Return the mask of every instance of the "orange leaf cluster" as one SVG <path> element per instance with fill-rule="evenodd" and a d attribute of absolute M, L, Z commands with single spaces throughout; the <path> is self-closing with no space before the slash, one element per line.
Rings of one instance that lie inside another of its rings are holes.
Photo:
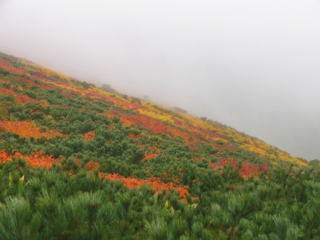
<path fill-rule="evenodd" d="M 4 95 L 16 95 L 16 92 L 13 90 L 8 88 L 0 87 L 0 93 Z"/>
<path fill-rule="evenodd" d="M 0 164 L 2 164 L 8 161 L 11 161 L 12 160 L 12 156 L 6 153 L 5 151 L 1 150 L 0 151 Z"/>
<path fill-rule="evenodd" d="M 139 140 L 140 138 L 141 140 L 141 136 L 138 135 L 133 133 L 131 133 L 127 136 L 130 138 Z"/>
<path fill-rule="evenodd" d="M 107 117 L 111 118 L 118 117 L 122 123 L 129 126 L 134 125 L 149 129 L 150 130 L 156 133 L 160 133 L 167 134 L 173 137 L 180 137 L 186 141 L 187 142 L 198 143 L 203 142 L 195 133 L 191 132 L 189 132 L 190 129 L 187 131 L 180 129 L 180 128 L 163 121 L 158 120 L 148 116 L 143 115 L 131 114 L 126 114 L 126 115 L 116 111 L 116 112 L 112 111 L 112 112 L 109 111 L 104 113 Z"/>
<path fill-rule="evenodd" d="M 47 138 L 51 138 L 59 136 L 64 136 L 64 135 L 54 130 L 50 130 L 46 132 L 41 132 L 39 128 L 37 128 L 35 124 L 31 122 L 23 121 L 0 121 L 0 129 L 5 129 L 3 130 L 8 131 L 23 137 L 30 138 L 32 137 L 37 139 L 42 137 Z"/>
<path fill-rule="evenodd" d="M 0 58 L 0 68 L 6 70 L 6 71 L 11 73 L 14 74 L 18 74 L 23 75 L 21 74 L 26 74 L 25 70 L 19 69 L 15 67 L 11 64 L 4 60 L 5 59 Z"/>
<path fill-rule="evenodd" d="M 94 131 L 89 131 L 91 132 L 88 132 L 83 135 L 83 139 L 87 141 L 94 140 L 96 137 L 96 135 Z"/>
<path fill-rule="evenodd" d="M 16 93 L 14 90 L 8 88 L 0 87 L 0 94 L 6 95 L 10 95 L 15 97 L 18 103 L 22 103 L 33 102 L 38 103 L 44 106 L 48 106 L 48 105 L 47 101 L 43 100 L 37 100 L 29 97 L 29 96 L 21 94 Z"/>
<path fill-rule="evenodd" d="M 38 80 L 40 82 L 36 85 L 43 89 L 48 90 L 53 90 L 57 88 L 57 87 L 51 84 L 48 84 L 47 81 L 46 76 L 43 74 L 39 72 L 35 72 L 37 73 L 32 73 L 32 77 L 34 80 Z"/>
<path fill-rule="evenodd" d="M 176 186 L 175 184 L 171 183 L 164 183 L 158 178 L 151 178 L 144 180 L 145 179 L 127 178 L 122 176 L 118 174 L 112 174 L 106 175 L 103 173 L 99 174 L 101 178 L 108 179 L 112 181 L 121 181 L 126 187 L 130 189 L 135 188 L 140 188 L 144 185 L 146 184 L 150 186 L 155 192 L 160 193 L 163 191 L 167 191 L 168 192 L 172 190 L 178 192 L 180 197 L 181 198 L 185 198 L 189 193 L 187 187 L 183 186 Z"/>
<path fill-rule="evenodd" d="M 19 77 L 17 78 L 19 82 L 23 83 L 29 86 L 37 86 L 37 85 L 34 81 L 34 80 L 22 77 Z"/>
<path fill-rule="evenodd" d="M 174 175 L 176 176 L 169 176 L 171 175 L 167 173 L 163 173 L 163 177 L 162 178 L 163 180 L 173 182 L 175 184 L 179 184 L 181 179 L 179 178 L 181 177 Z"/>
<path fill-rule="evenodd" d="M 132 114 L 128 114 L 120 117 L 121 122 L 126 125 L 136 125 L 141 127 L 146 128 L 156 133 L 160 133 L 167 134 L 174 137 L 180 137 L 184 139 L 185 140 L 187 140 L 191 138 L 196 138 L 191 134 L 185 131 L 180 130 L 179 128 L 173 127 L 168 124 L 164 122 L 147 116 L 141 115 Z"/>
<path fill-rule="evenodd" d="M 180 137 L 186 141 L 190 141 L 188 140 L 191 139 L 191 138 L 195 140 L 196 138 L 199 142 L 201 140 L 199 139 L 192 134 L 186 131 L 183 131 L 178 128 L 174 127 L 168 127 L 167 129 L 167 133 L 172 136 L 175 137 Z"/>
<path fill-rule="evenodd" d="M 43 106 L 48 106 L 48 104 L 46 100 L 37 100 L 29 97 L 29 96 L 21 94 L 16 94 L 16 98 L 19 103 L 24 103 L 31 102 L 38 103 Z"/>
<path fill-rule="evenodd" d="M 0 163 L 4 163 L 10 161 L 11 161 L 15 158 L 16 159 L 23 158 L 30 166 L 35 167 L 51 168 L 53 165 L 58 163 L 60 161 L 50 156 L 46 156 L 42 151 L 35 152 L 28 156 L 29 155 L 24 155 L 20 153 L 16 152 L 15 154 L 11 155 L 8 154 L 4 151 L 0 151 Z"/>
<path fill-rule="evenodd" d="M 225 166 L 227 166 L 231 167 L 235 170 L 238 170 L 238 160 L 231 158 L 224 158 L 220 159 L 217 163 L 211 163 L 211 168 L 217 170 L 223 170 Z"/>
<path fill-rule="evenodd" d="M 100 165 L 100 163 L 92 161 L 90 161 L 85 165 L 85 169 L 89 171 L 90 173 L 90 171 L 94 171 L 98 169 L 99 169 Z"/>
<path fill-rule="evenodd" d="M 159 155 L 157 153 L 149 154 L 151 153 L 146 153 L 144 157 L 144 161 L 145 159 L 147 161 L 157 157 Z"/>
<path fill-rule="evenodd" d="M 259 177 L 259 176 L 263 171 L 263 173 L 267 173 L 268 171 L 268 167 L 264 165 L 260 165 L 254 164 L 250 162 L 243 162 L 241 166 L 240 173 L 241 176 L 246 179 L 251 177 L 255 177 L 255 178 Z"/>
<path fill-rule="evenodd" d="M 131 114 L 127 114 L 127 115 L 121 117 L 121 119 L 120 119 L 124 124 L 129 125 L 136 125 L 149 129 L 154 132 L 157 133 L 162 133 L 166 131 L 167 125 L 162 122 L 146 116 L 140 115 Z"/>
<path fill-rule="evenodd" d="M 138 105 L 137 104 L 126 101 L 124 101 L 120 99 L 113 97 L 99 94 L 97 91 L 96 94 L 100 97 L 98 98 L 102 98 L 109 102 L 110 102 L 125 109 L 136 110 L 140 108 L 142 107 Z"/>

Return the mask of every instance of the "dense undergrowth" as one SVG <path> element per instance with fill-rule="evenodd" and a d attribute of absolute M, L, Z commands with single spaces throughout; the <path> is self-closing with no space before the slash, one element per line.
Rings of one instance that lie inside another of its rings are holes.
<path fill-rule="evenodd" d="M 183 201 L 179 200 L 178 194 L 171 192 L 156 193 L 147 185 L 137 189 L 128 189 L 120 182 L 99 179 L 98 173 L 88 173 L 82 168 L 76 168 L 70 163 L 65 163 L 47 170 L 40 168 L 33 168 L 26 166 L 26 162 L 21 159 L 0 165 L 0 184 L 1 188 L 0 201 L 0 235 L 3 240 L 22 239 L 146 239 L 254 239 L 262 240 L 266 239 L 279 240 L 310 239 L 319 239 L 320 176 L 318 171 L 314 169 L 275 168 L 268 175 L 256 179 L 250 178 L 244 182 L 237 172 L 230 168 L 223 173 L 203 171 L 196 175 L 201 179 L 199 197 L 193 200 L 188 197 Z M 73 175 L 68 174 L 73 168 Z"/>
<path fill-rule="evenodd" d="M 26 61 L 0 53 L 0 239 L 36 239 L 190 239 L 247 240 L 251 239 L 266 240 L 319 240 L 320 177 L 318 166 L 309 166 L 306 161 L 294 157 L 257 139 L 213 121 L 194 117 L 179 108 L 167 109 L 139 99 L 130 97 L 61 75 Z"/>

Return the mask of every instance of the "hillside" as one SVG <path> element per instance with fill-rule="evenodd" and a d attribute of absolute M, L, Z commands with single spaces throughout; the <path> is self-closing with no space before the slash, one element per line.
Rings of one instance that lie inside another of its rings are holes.
<path fill-rule="evenodd" d="M 178 108 L 166 108 L 141 99 L 120 94 L 107 87 L 99 88 L 92 84 L 76 80 L 22 59 L 0 54 L 0 229 L 1 239 L 261 239 L 319 239 L 320 231 L 316 226 L 320 223 L 316 210 L 319 206 L 319 176 L 317 167 L 310 167 L 308 163 L 260 140 L 214 121 L 193 116 Z"/>

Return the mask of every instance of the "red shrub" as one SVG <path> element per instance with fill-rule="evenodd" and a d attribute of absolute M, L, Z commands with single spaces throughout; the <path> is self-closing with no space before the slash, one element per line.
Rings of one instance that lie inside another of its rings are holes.
<path fill-rule="evenodd" d="M 268 167 L 264 165 L 260 165 L 256 164 L 246 161 L 242 162 L 241 165 L 240 170 L 239 167 L 238 160 L 225 158 L 226 159 L 220 159 L 217 163 L 213 163 L 211 164 L 211 168 L 215 170 L 223 170 L 225 165 L 226 166 L 230 166 L 235 170 L 239 170 L 240 175 L 245 179 L 247 179 L 251 177 L 259 177 L 261 173 L 267 173 L 268 171 Z"/>

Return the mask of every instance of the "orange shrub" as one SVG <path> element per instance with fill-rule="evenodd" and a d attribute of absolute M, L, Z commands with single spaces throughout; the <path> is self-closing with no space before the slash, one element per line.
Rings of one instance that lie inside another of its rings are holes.
<path fill-rule="evenodd" d="M 23 121 L 0 121 L 0 129 L 11 132 L 20 136 L 28 138 L 34 137 L 32 138 L 39 138 L 43 137 L 47 138 L 51 138 L 59 136 L 64 136 L 64 135 L 54 130 L 50 130 L 45 132 L 41 132 L 39 128 L 37 128 L 35 124 L 31 122 Z"/>
<path fill-rule="evenodd" d="M 10 155 L 3 151 L 0 151 L 0 163 L 4 163 L 13 160 L 14 158 L 18 159 L 21 158 L 25 160 L 26 160 L 27 164 L 31 166 L 36 167 L 50 168 L 55 164 L 59 163 L 59 160 L 54 158 L 50 156 L 44 155 L 45 154 L 41 151 L 35 152 L 28 156 L 29 155 L 24 155 L 20 153 L 16 152 L 15 154 L 11 155 Z"/>
<path fill-rule="evenodd" d="M 90 173 L 90 171 L 94 171 L 98 169 L 99 169 L 100 165 L 100 163 L 92 161 L 90 161 L 85 165 L 85 169 L 89 171 Z"/>
<path fill-rule="evenodd" d="M 259 177 L 262 172 L 266 173 L 268 172 L 268 168 L 267 166 L 254 164 L 250 162 L 242 162 L 242 163 L 240 171 L 240 175 L 244 178 L 246 179 L 252 177 Z"/>
<path fill-rule="evenodd" d="M 155 153 L 152 153 L 154 154 L 146 153 L 144 157 L 145 158 L 143 159 L 147 161 L 157 157 L 159 155 Z"/>
<path fill-rule="evenodd" d="M 118 174 L 112 174 L 106 175 L 103 173 L 99 173 L 100 177 L 104 179 L 108 179 L 112 181 L 121 181 L 126 187 L 130 189 L 135 188 L 140 188 L 144 185 L 146 184 L 150 186 L 154 191 L 160 193 L 163 191 L 167 191 L 167 192 L 172 190 L 178 192 L 180 197 L 181 198 L 185 198 L 189 193 L 187 187 L 183 186 L 176 186 L 175 184 L 171 183 L 164 183 L 158 178 L 151 178 L 144 180 L 145 179 L 127 178 L 122 176 Z"/>
<path fill-rule="evenodd" d="M 88 132 L 83 135 L 83 139 L 87 141 L 94 140 L 96 136 L 95 132 L 91 131 L 89 132 Z"/>
<path fill-rule="evenodd" d="M 11 161 L 12 160 L 12 156 L 6 153 L 5 151 L 1 150 L 0 151 L 0 162 L 1 164 L 7 162 L 7 161 Z"/>

